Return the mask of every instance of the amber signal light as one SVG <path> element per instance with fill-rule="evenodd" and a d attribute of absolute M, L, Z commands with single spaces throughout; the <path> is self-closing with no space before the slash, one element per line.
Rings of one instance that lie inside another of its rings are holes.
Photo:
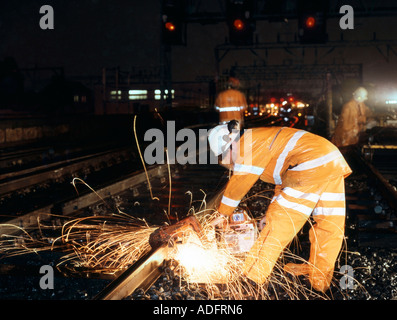
<path fill-rule="evenodd" d="M 173 24 L 174 23 L 168 22 L 165 24 L 165 28 L 170 31 L 174 31 L 175 29 L 175 25 Z"/>
<path fill-rule="evenodd" d="M 244 23 L 243 21 L 239 19 L 235 19 L 233 23 L 234 28 L 237 30 L 243 30 L 244 28 Z"/>
<path fill-rule="evenodd" d="M 315 27 L 316 23 L 316 21 L 314 17 L 311 16 L 306 19 L 305 24 L 307 28 L 311 28 Z"/>

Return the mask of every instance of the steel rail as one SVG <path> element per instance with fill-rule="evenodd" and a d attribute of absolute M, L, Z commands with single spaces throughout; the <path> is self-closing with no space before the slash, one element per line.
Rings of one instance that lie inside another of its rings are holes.
<path fill-rule="evenodd" d="M 89 192 L 78 197 L 46 206 L 0 224 L 0 236 L 5 235 L 14 235 L 21 232 L 20 228 L 26 229 L 37 225 L 38 220 L 43 221 L 50 218 L 53 213 L 66 216 L 70 215 L 77 211 L 77 210 L 85 208 L 100 202 L 103 199 L 120 193 L 130 188 L 133 188 L 147 181 L 148 177 L 150 179 L 157 177 L 159 178 L 167 173 L 167 165 L 157 165 L 144 172 L 140 171 L 140 172 L 128 175 L 127 177 L 117 182 L 111 184 L 93 192 Z"/>
<path fill-rule="evenodd" d="M 389 182 L 380 172 L 378 168 L 377 168 L 369 162 L 362 156 L 358 154 L 354 153 L 354 155 L 358 161 L 368 174 L 373 179 L 379 183 L 379 190 L 387 200 L 389 204 L 393 209 L 397 209 L 397 191 Z M 397 171 L 395 174 L 397 175 Z"/>
<path fill-rule="evenodd" d="M 20 172 L 16 172 L 0 175 L 0 185 L 1 195 L 4 195 L 51 180 L 59 179 L 67 175 L 88 167 L 94 167 L 102 163 L 120 156 L 127 157 L 132 152 L 126 148 L 113 150 L 84 156 L 73 159 L 62 161 L 48 165 L 36 167 L 31 169 L 27 169 Z"/>
<path fill-rule="evenodd" d="M 93 299 L 96 300 L 121 300 L 131 295 L 135 290 L 139 288 L 146 292 L 157 280 L 163 273 L 162 267 L 165 266 L 169 251 L 168 244 L 164 244 L 156 248 L 152 249 L 151 251 L 141 258 L 107 286 Z M 206 203 L 206 208 L 196 216 L 199 218 L 204 215 L 207 210 L 213 210 L 219 202 L 223 193 L 223 189 L 222 189 Z"/>
<path fill-rule="evenodd" d="M 120 300 L 129 296 L 138 288 L 144 288 L 144 292 L 158 279 L 163 272 L 161 269 L 164 265 L 168 254 L 168 250 L 167 243 L 157 248 L 153 249 L 141 258 L 118 277 L 114 280 L 97 295 L 93 300 Z"/>

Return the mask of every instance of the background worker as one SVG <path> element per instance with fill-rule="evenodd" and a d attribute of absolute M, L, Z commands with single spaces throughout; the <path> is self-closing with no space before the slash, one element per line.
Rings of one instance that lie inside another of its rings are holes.
<path fill-rule="evenodd" d="M 371 111 L 364 103 L 368 98 L 368 93 L 366 89 L 362 87 L 358 87 L 353 93 L 352 99 L 343 105 L 333 136 L 331 138 L 331 142 L 343 151 L 347 151 L 358 144 L 363 133 L 366 129 L 367 121 L 372 115 Z"/>
<path fill-rule="evenodd" d="M 240 85 L 239 80 L 231 76 L 228 81 L 226 90 L 220 92 L 217 97 L 215 101 L 215 108 L 219 113 L 219 123 L 224 124 L 234 119 L 239 121 L 241 127 L 245 126 L 244 125 L 244 114 L 247 107 L 247 103 L 245 95 L 238 89 Z"/>
<path fill-rule="evenodd" d="M 254 128 L 248 130 L 240 137 L 229 130 L 227 125 L 219 125 L 208 132 L 208 138 L 211 150 L 218 156 L 222 155 L 222 159 L 229 159 L 233 164 L 233 174 L 228 182 L 219 206 L 218 211 L 221 217 L 216 218 L 214 224 L 219 224 L 223 216 L 228 218 L 258 179 L 276 185 L 274 197 L 266 212 L 266 223 L 258 238 L 249 252 L 244 263 L 243 274 L 260 285 L 266 282 L 283 250 L 290 243 L 312 214 L 315 223 L 310 230 L 309 237 L 311 244 L 309 263 L 301 264 L 287 264 L 284 270 L 297 275 L 307 275 L 314 289 L 325 292 L 331 283 L 335 263 L 341 248 L 344 237 L 345 209 L 344 178 L 350 174 L 351 170 L 337 147 L 324 138 L 305 131 L 292 128 L 278 127 Z"/>

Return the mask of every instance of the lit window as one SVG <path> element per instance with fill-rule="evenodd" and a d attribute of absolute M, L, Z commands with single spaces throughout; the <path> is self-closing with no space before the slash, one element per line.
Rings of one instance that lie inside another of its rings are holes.
<path fill-rule="evenodd" d="M 154 91 L 155 95 L 155 100 L 160 100 L 161 98 L 161 90 L 159 89 L 157 89 Z M 166 89 L 164 90 L 163 99 L 166 99 L 168 94 L 168 89 Z M 173 89 L 171 90 L 172 98 L 173 100 L 175 96 L 175 90 Z"/>
<path fill-rule="evenodd" d="M 121 90 L 114 90 L 110 91 L 110 96 L 111 100 L 121 100 Z"/>
<path fill-rule="evenodd" d="M 79 102 L 79 96 L 78 95 L 74 95 L 74 102 Z"/>
<path fill-rule="evenodd" d="M 147 90 L 129 90 L 129 99 L 132 100 L 143 100 L 147 99 Z"/>

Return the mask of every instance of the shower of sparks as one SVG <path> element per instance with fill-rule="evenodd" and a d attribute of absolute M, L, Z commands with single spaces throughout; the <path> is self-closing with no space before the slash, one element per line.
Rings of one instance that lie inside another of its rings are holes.
<path fill-rule="evenodd" d="M 66 265 L 68 270 L 78 272 L 82 269 L 93 273 L 114 274 L 123 270 L 130 266 L 150 250 L 149 235 L 160 226 L 151 226 L 144 220 L 121 214 L 117 214 L 109 216 L 93 216 L 70 220 L 58 227 L 61 234 L 58 238 L 48 238 L 44 236 L 46 230 L 54 230 L 54 226 L 41 224 L 33 236 L 25 230 L 22 236 L 8 237 L 3 237 L 0 242 L 0 253 L 8 256 L 57 249 L 69 251 L 61 260 L 57 266 Z M 188 234 L 182 243 L 175 243 L 169 258 L 178 263 L 177 270 L 188 285 L 200 285 L 208 299 L 326 299 L 333 298 L 311 290 L 308 286 L 301 283 L 300 278 L 286 275 L 282 267 L 284 259 L 299 259 L 303 262 L 307 262 L 286 249 L 267 282 L 262 285 L 255 284 L 244 277 L 241 272 L 245 254 L 234 255 L 218 244 L 215 239 L 214 228 L 209 224 L 211 214 L 201 215 L 199 211 L 197 216 L 203 227 L 205 239 L 199 239 L 198 235 L 192 232 Z M 227 291 L 228 297 L 224 296 Z"/>
<path fill-rule="evenodd" d="M 106 274 L 115 274 L 126 269 L 151 250 L 148 237 L 160 226 L 150 225 L 143 219 L 135 218 L 120 211 L 116 214 L 98 215 L 75 219 L 59 216 L 53 216 L 58 220 L 62 219 L 67 222 L 49 225 L 38 221 L 38 227 L 29 232 L 17 226 L 13 226 L 21 230 L 22 234 L 18 236 L 3 236 L 0 240 L 0 255 L 7 256 L 18 255 L 56 249 L 66 252 L 57 266 L 64 266 L 71 272 L 86 272 Z M 195 212 L 194 208 L 189 210 L 189 214 L 194 214 L 201 224 L 203 229 L 204 238 L 200 239 L 196 233 L 192 232 L 185 235 L 183 241 L 174 244 L 169 259 L 178 262 L 177 270 L 188 285 L 199 285 L 208 299 L 328 299 L 333 298 L 311 290 L 309 285 L 301 283 L 301 278 L 288 275 L 283 271 L 284 260 L 293 259 L 308 262 L 286 249 L 275 266 L 272 274 L 266 283 L 262 285 L 256 284 L 245 278 L 241 273 L 242 266 L 244 262 L 245 254 L 234 255 L 217 242 L 214 229 L 210 224 L 214 211 L 205 209 L 206 205 L 201 204 L 199 212 Z M 50 237 L 45 235 L 47 230 L 60 232 L 59 237 Z M 334 287 L 338 287 L 338 283 L 334 283 Z"/>
<path fill-rule="evenodd" d="M 101 273 L 114 273 L 124 269 L 131 265 L 142 256 L 151 250 L 151 248 L 148 242 L 149 236 L 157 228 L 148 226 L 144 221 L 136 220 L 132 218 L 127 219 L 119 216 L 113 219 L 106 216 L 104 217 L 96 217 L 81 219 L 76 221 L 72 221 L 67 225 L 63 225 L 63 233 L 59 240 L 73 248 L 73 252 L 63 257 L 61 264 L 70 263 L 74 266 L 88 269 Z"/>

